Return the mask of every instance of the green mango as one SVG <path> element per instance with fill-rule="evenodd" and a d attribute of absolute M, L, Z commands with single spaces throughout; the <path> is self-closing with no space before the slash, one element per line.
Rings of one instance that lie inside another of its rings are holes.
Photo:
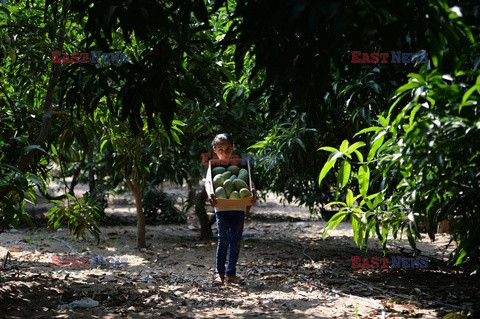
<path fill-rule="evenodd" d="M 226 192 L 227 198 L 231 195 L 232 191 L 234 191 L 234 189 L 233 182 L 229 179 L 228 179 L 224 181 L 223 186 Z"/>
<path fill-rule="evenodd" d="M 240 168 L 236 165 L 232 165 L 230 166 L 226 169 L 232 173 L 232 175 L 238 175 L 238 174 L 240 170 Z"/>
<path fill-rule="evenodd" d="M 212 169 L 212 175 L 213 177 L 219 174 L 221 174 L 225 172 L 227 170 L 223 167 L 219 166 L 220 167 L 216 167 Z"/>
<path fill-rule="evenodd" d="M 247 183 L 249 183 L 249 177 L 248 172 L 247 170 L 242 168 L 242 170 L 241 168 L 238 174 L 238 178 L 246 182 Z"/>
<path fill-rule="evenodd" d="M 222 175 L 221 174 L 217 175 L 213 178 L 213 188 L 215 188 L 215 190 L 218 186 L 219 187 L 223 185 L 224 179 Z"/>
<path fill-rule="evenodd" d="M 236 178 L 237 180 L 237 175 L 231 175 L 229 179 L 233 182 Z"/>
<path fill-rule="evenodd" d="M 224 179 L 224 181 L 230 178 L 232 174 L 230 171 L 224 171 L 226 172 L 222 173 L 222 175 Z"/>
<path fill-rule="evenodd" d="M 246 188 L 242 188 L 239 193 L 241 198 L 246 198 L 250 196 L 251 196 L 251 192 Z"/>
<path fill-rule="evenodd" d="M 246 182 L 238 178 L 233 181 L 233 185 L 234 185 L 236 190 L 239 191 L 243 188 L 247 188 L 248 190 L 248 185 L 245 183 Z"/>
<path fill-rule="evenodd" d="M 234 191 L 230 194 L 229 199 L 240 199 L 239 193 L 236 191 Z"/>
<path fill-rule="evenodd" d="M 221 199 L 227 199 L 227 197 L 225 189 L 223 187 L 219 187 L 215 189 L 215 194 L 216 198 Z"/>

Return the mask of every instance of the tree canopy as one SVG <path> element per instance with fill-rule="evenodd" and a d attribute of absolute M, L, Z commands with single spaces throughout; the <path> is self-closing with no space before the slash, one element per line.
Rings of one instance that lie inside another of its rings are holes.
<path fill-rule="evenodd" d="M 188 180 L 194 189 L 202 175 L 201 153 L 209 149 L 209 140 L 216 132 L 229 131 L 235 136 L 237 149 L 277 158 L 275 165 L 260 165 L 256 170 L 257 187 L 309 207 L 312 212 L 326 212 L 325 205 L 334 199 L 343 208 L 330 227 L 349 215 L 360 247 L 374 232 L 385 245 L 388 232 L 405 229 L 413 247 L 423 224 L 433 239 L 435 222 L 447 218 L 452 224 L 459 248 L 451 258 L 459 264 L 469 259 L 478 263 L 478 208 L 473 198 L 478 188 L 478 135 L 479 51 L 478 4 L 473 1 L 325 1 L 302 0 L 192 1 L 49 0 L 45 1 L 18 1 L 0 6 L 0 105 L 2 118 L 0 148 L 0 207 L 4 227 L 30 221 L 24 208 L 25 200 L 35 201 L 35 187 L 45 194 L 50 179 L 71 177 L 69 195 L 78 182 L 89 183 L 91 197 L 127 187 L 140 199 L 145 188 L 169 180 L 180 184 Z M 415 57 L 427 56 L 427 62 L 352 63 L 354 50 L 366 53 L 412 53 Z M 97 224 L 73 215 L 72 229 L 80 236 L 86 229 L 95 233 Z M 73 58 L 89 53 L 87 63 L 53 63 L 56 51 Z M 59 225 L 62 214 L 53 214 L 52 224 Z M 337 162 L 341 165 L 336 174 L 328 173 Z"/>

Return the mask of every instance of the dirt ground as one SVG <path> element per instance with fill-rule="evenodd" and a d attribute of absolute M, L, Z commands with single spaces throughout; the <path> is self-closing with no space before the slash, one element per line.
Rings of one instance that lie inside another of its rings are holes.
<path fill-rule="evenodd" d="M 463 313 L 449 318 L 480 318 L 480 287 L 477 277 L 445 266 L 443 262 L 453 247 L 446 248 L 450 238 L 440 234 L 434 244 L 426 238 L 418 246 L 422 257 L 428 257 L 428 267 L 424 269 L 352 269 L 352 256 L 383 257 L 380 246 L 375 239 L 371 240 L 368 252 L 357 250 L 349 223 L 343 223 L 324 240 L 321 235 L 326 223 L 310 215 L 305 208 L 283 205 L 272 195 L 254 208 L 250 219 L 246 221 L 237 274 L 245 280 L 245 284 L 216 286 L 211 282 L 214 271 L 216 241 L 200 241 L 197 218 L 189 213 L 187 223 L 176 225 L 147 225 L 147 237 L 148 249 L 136 250 L 136 228 L 133 200 L 128 197 L 111 198 L 107 212 L 110 221 L 107 226 L 102 226 L 102 242 L 97 246 L 89 239 L 72 239 L 67 228 L 52 232 L 39 221 L 35 229 L 22 228 L 9 230 L 0 234 L 0 318 L 447 318 L 450 313 Z M 91 269 L 92 255 L 127 261 L 126 269 Z M 52 268 L 52 256 L 60 256 L 70 261 L 75 257 L 91 258 L 85 268 Z M 393 242 L 388 253 L 408 257 L 413 252 L 406 242 Z M 83 299 L 88 302 L 81 307 L 73 307 L 71 303 Z"/>

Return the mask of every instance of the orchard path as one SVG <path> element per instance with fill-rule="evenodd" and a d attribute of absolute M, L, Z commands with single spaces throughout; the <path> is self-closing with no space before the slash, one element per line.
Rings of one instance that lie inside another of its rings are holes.
<path fill-rule="evenodd" d="M 212 284 L 216 241 L 200 241 L 196 218 L 189 213 L 187 223 L 178 225 L 147 225 L 147 238 L 148 248 L 140 251 L 135 248 L 136 233 L 134 206 L 130 197 L 111 198 L 107 212 L 110 222 L 102 228 L 102 240 L 99 246 L 93 245 L 90 240 L 72 240 L 67 229 L 54 232 L 48 230 L 38 220 L 40 228 L 32 229 L 21 228 L 0 233 L 0 318 L 356 318 L 441 318 L 451 312 L 464 310 L 464 314 L 480 309 L 480 288 L 473 276 L 455 271 L 442 265 L 441 261 L 446 259 L 451 248 L 446 249 L 449 239 L 449 235 L 439 235 L 437 241 L 431 243 L 427 238 L 418 245 L 422 255 L 429 258 L 428 269 L 351 269 L 351 256 L 382 257 L 380 246 L 372 238 L 368 252 L 359 251 L 354 244 L 350 224 L 343 223 L 324 240 L 321 236 L 325 223 L 312 217 L 305 208 L 281 204 L 277 198 L 271 196 L 254 208 L 251 218 L 246 223 L 239 264 L 239 275 L 247 281 L 245 285 L 216 286 Z M 82 269 L 52 269 L 52 255 L 72 258 L 76 255 L 128 258 L 128 268 L 120 270 Z M 67 309 L 70 303 L 83 298 L 90 298 L 99 303 L 96 307 Z M 390 247 L 390 254 L 408 256 L 412 252 L 405 240 Z M 167 191 L 182 192 L 182 189 L 171 188 Z M 4 265 L 4 259 L 8 250 L 10 257 Z M 36 208 L 41 213 L 45 208 Z M 473 316 L 480 317 L 477 311 Z"/>

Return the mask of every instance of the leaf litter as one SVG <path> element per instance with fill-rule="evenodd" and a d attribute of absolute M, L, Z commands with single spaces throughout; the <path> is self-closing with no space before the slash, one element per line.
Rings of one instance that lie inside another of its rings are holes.
<path fill-rule="evenodd" d="M 349 224 L 343 223 L 324 240 L 320 238 L 326 222 L 313 219 L 305 209 L 292 206 L 270 205 L 266 202 L 257 206 L 246 224 L 238 268 L 238 275 L 247 282 L 243 285 L 213 285 L 216 242 L 198 240 L 199 229 L 195 216 L 189 214 L 187 225 L 147 225 L 149 249 L 135 249 L 136 229 L 135 224 L 102 226 L 103 239 L 98 247 L 87 240 L 72 240 L 66 230 L 54 233 L 44 228 L 18 230 L 0 234 L 0 257 L 10 257 L 1 269 L 0 309 L 5 318 L 84 318 L 90 316 L 105 318 L 352 318 L 440 318 L 449 313 L 475 314 L 480 307 L 480 288 L 472 283 L 468 275 L 444 266 L 438 253 L 450 239 L 445 235 L 434 243 L 426 241 L 418 244 L 423 254 L 429 257 L 432 266 L 426 269 L 351 269 L 351 256 L 382 257 L 380 245 L 372 245 L 367 253 L 356 249 Z M 73 258 L 78 254 L 85 256 L 128 257 L 128 267 L 124 269 L 52 269 L 52 255 Z M 397 244 L 390 249 L 396 253 L 408 251 L 408 245 Z M 83 308 L 64 306 L 78 304 L 81 299 L 92 307 Z"/>

